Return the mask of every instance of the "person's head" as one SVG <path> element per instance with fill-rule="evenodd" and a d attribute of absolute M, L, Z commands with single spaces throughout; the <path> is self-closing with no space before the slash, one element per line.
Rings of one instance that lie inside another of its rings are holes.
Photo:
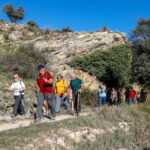
<path fill-rule="evenodd" d="M 61 81 L 63 77 L 61 74 L 57 74 L 59 75 L 56 75 L 57 81 Z"/>
<path fill-rule="evenodd" d="M 133 87 L 131 87 L 130 90 L 133 90 Z"/>
<path fill-rule="evenodd" d="M 20 80 L 20 78 L 18 74 L 14 74 L 13 78 L 15 82 L 21 81 Z"/>
<path fill-rule="evenodd" d="M 40 64 L 36 66 L 36 70 L 41 74 L 43 74 L 45 71 L 45 66 L 42 64 Z"/>
<path fill-rule="evenodd" d="M 99 86 L 102 86 L 102 82 L 99 82 Z"/>
<path fill-rule="evenodd" d="M 75 80 L 77 77 L 75 73 L 72 73 L 70 74 L 71 80 Z"/>
<path fill-rule="evenodd" d="M 115 91 L 115 88 L 112 88 L 112 91 Z"/>

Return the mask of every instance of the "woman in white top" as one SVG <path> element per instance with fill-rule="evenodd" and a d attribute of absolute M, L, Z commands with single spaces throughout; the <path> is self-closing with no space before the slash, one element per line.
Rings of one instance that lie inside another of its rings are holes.
<path fill-rule="evenodd" d="M 21 101 L 23 99 L 24 95 L 24 90 L 26 89 L 25 86 L 24 82 L 22 81 L 21 80 L 18 74 L 15 74 L 13 78 L 14 78 L 14 82 L 12 83 L 10 87 L 6 88 L 6 90 L 13 91 L 15 102 L 13 108 L 12 117 L 13 117 L 17 116 L 18 112 L 22 114 L 23 115 L 27 114 L 26 113 Z"/>

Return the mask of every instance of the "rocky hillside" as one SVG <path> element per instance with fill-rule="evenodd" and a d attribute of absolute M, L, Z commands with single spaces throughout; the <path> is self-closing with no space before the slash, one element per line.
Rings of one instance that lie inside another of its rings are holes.
<path fill-rule="evenodd" d="M 114 46 L 115 45 L 125 44 L 127 40 L 126 39 L 126 35 L 125 33 L 115 32 L 110 31 L 98 30 L 94 32 L 69 32 L 63 33 L 56 31 L 51 31 L 49 32 L 43 31 L 39 29 L 31 27 L 30 26 L 25 24 L 17 25 L 9 23 L 1 23 L 0 26 L 0 49 L 4 49 L 7 45 L 13 45 L 13 49 L 14 49 L 20 45 L 24 45 L 33 44 L 36 49 L 40 51 L 45 51 L 46 48 L 47 56 L 49 61 L 47 65 L 48 70 L 52 70 L 51 71 L 54 75 L 57 73 L 62 73 L 67 80 L 70 72 L 75 71 L 67 65 L 68 62 L 77 57 L 89 54 L 90 53 L 97 50 L 106 50 L 110 47 Z M 95 77 L 90 76 L 86 73 L 81 72 L 83 71 L 76 70 L 75 72 L 87 83 L 84 85 L 92 89 L 93 89 L 97 88 L 98 84 Z M 88 77 L 88 82 L 87 80 Z"/>

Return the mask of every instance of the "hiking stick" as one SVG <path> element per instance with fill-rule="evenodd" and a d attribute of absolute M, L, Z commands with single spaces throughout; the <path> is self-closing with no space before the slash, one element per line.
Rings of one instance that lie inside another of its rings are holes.
<path fill-rule="evenodd" d="M 77 112 L 79 109 L 80 97 L 80 92 L 78 90 L 77 95 Z"/>

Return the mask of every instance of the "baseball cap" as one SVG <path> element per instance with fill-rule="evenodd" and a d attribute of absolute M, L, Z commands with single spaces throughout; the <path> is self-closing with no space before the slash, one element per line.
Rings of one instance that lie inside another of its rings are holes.
<path fill-rule="evenodd" d="M 40 64 L 36 66 L 36 70 L 40 70 L 44 68 L 45 68 L 44 64 Z"/>

